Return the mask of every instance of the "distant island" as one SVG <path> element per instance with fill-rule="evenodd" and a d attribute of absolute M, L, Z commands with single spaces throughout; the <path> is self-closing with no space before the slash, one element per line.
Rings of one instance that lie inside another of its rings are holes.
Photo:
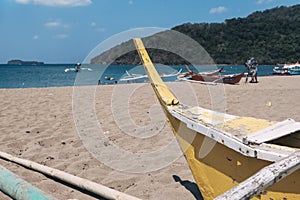
<path fill-rule="evenodd" d="M 16 60 L 11 60 L 7 62 L 7 64 L 12 65 L 43 65 L 44 63 L 45 62 L 31 61 L 25 61 L 14 59 Z"/>
<path fill-rule="evenodd" d="M 207 51 L 216 64 L 241 65 L 250 57 L 255 57 L 260 64 L 274 65 L 280 63 L 293 63 L 300 60 L 300 5 L 287 7 L 283 6 L 263 11 L 257 11 L 244 18 L 238 18 L 228 19 L 221 23 L 186 23 L 176 26 L 171 29 L 184 34 L 196 41 Z M 95 64 L 109 63 L 123 65 L 140 64 L 140 60 L 136 51 L 131 50 L 136 48 L 133 46 L 132 41 L 127 41 L 93 58 L 91 62 Z M 159 49 L 147 49 L 150 56 L 153 62 L 169 65 L 176 65 L 189 64 L 190 60 L 188 61 L 176 54 Z M 156 37 L 150 36 L 143 39 L 145 45 L 156 42 L 155 38 L 159 38 L 168 37 L 168 31 L 157 33 Z M 191 49 L 181 49 L 177 51 L 182 51 L 188 54 L 190 58 L 196 57 L 198 52 L 188 51 Z M 212 63 L 204 58 L 197 64 Z M 130 53 L 125 54 L 121 53 L 126 51 Z"/>

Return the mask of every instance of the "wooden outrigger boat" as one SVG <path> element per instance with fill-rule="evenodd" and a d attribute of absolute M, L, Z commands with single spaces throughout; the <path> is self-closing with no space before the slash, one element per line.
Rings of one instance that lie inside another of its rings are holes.
<path fill-rule="evenodd" d="M 197 75 L 212 76 L 216 76 L 220 74 L 223 69 L 223 67 L 221 67 L 221 68 L 214 71 L 205 72 L 201 72 L 197 73 L 191 70 L 188 65 L 185 65 L 187 70 L 187 72 L 179 74 L 178 77 L 178 79 L 192 76 Z"/>
<path fill-rule="evenodd" d="M 223 75 L 221 76 L 219 75 L 223 69 L 224 68 L 221 68 L 212 72 L 203 72 L 197 73 L 191 70 L 186 65 L 188 72 L 185 73 L 178 76 L 178 80 L 192 81 L 195 82 L 199 81 L 200 82 L 218 83 L 231 84 L 235 84 L 239 83 L 242 78 L 244 74 L 247 70 L 247 68 L 245 68 L 243 72 L 239 74 Z"/>
<path fill-rule="evenodd" d="M 159 76 L 140 38 L 135 38 L 134 43 L 149 77 L 153 89 L 165 113 L 174 134 L 180 145 L 197 184 L 205 200 L 217 198 L 218 199 L 277 199 L 300 199 L 300 123 L 290 119 L 280 122 L 273 122 L 266 120 L 247 117 L 240 117 L 208 110 L 200 107 L 192 107 L 181 104 L 175 96 L 168 88 Z M 202 150 L 211 150 L 205 154 Z"/>
<path fill-rule="evenodd" d="M 208 82 L 222 83 L 227 84 L 235 84 L 239 83 L 243 76 L 246 70 L 245 69 L 242 73 L 238 74 L 227 75 L 219 76 L 211 76 L 198 74 L 194 75 L 191 76 L 191 80 L 197 81 Z"/>
<path fill-rule="evenodd" d="M 144 74 L 145 75 L 139 74 L 132 74 L 127 71 L 126 72 L 127 75 L 123 77 L 118 81 L 121 83 L 142 83 L 149 82 L 148 76 Z M 172 82 L 176 80 L 177 76 L 181 73 L 182 69 L 179 69 L 181 70 L 168 74 L 161 74 L 160 77 L 161 77 L 163 81 L 168 82 Z"/>
<path fill-rule="evenodd" d="M 196 74 L 191 76 L 191 80 L 197 81 L 208 82 L 222 83 L 227 84 L 236 84 L 240 82 L 240 81 L 247 69 L 245 69 L 242 73 L 238 74 L 226 75 L 220 76 L 214 75 Z"/>

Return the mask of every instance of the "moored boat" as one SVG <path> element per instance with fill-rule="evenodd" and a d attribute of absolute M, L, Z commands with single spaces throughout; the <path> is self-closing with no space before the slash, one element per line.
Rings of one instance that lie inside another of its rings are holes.
<path fill-rule="evenodd" d="M 200 73 L 190 73 L 190 75 L 185 77 L 179 77 L 179 80 L 189 80 L 203 82 L 219 83 L 230 84 L 235 84 L 239 83 L 247 69 L 246 67 L 245 70 L 239 74 L 223 75 L 221 76 L 217 75 L 213 75 L 221 72 L 217 72 L 222 70 L 222 68 L 218 70 L 217 71 L 210 74 Z"/>
<path fill-rule="evenodd" d="M 72 68 L 68 67 L 70 68 L 67 68 L 63 71 L 68 72 L 73 72 L 88 71 L 94 71 L 90 68 L 82 68 L 78 67 Z"/>
<path fill-rule="evenodd" d="M 293 64 L 287 64 L 281 67 L 277 66 L 273 68 L 273 74 L 276 75 L 300 75 L 300 65 L 298 61 L 297 63 Z"/>
<path fill-rule="evenodd" d="M 290 75 L 300 75 L 300 65 L 298 61 L 296 64 L 290 65 L 288 67 L 288 71 Z"/>
<path fill-rule="evenodd" d="M 213 199 L 219 197 L 218 199 L 295 199 L 300 199 L 300 123 L 290 119 L 280 122 L 273 122 L 266 120 L 247 117 L 239 117 L 202 108 L 183 105 L 168 88 L 164 83 L 158 74 L 140 38 L 135 38 L 134 42 L 137 50 L 149 77 L 153 89 L 165 113 L 172 130 L 183 152 L 199 188 L 205 200 Z M 226 193 L 228 190 L 232 191 L 231 196 Z M 246 186 L 240 185 L 246 182 Z M 248 183 L 251 187 L 247 187 Z"/>
<path fill-rule="evenodd" d="M 144 75 L 140 74 L 133 74 L 126 71 L 126 76 L 125 76 L 119 80 L 120 83 L 124 82 L 125 83 L 140 83 L 149 82 L 149 79 L 147 75 L 145 73 Z M 182 69 L 179 70 L 179 71 L 168 74 L 161 74 L 160 77 L 166 82 L 172 82 L 176 80 L 177 76 L 181 73 Z"/>
<path fill-rule="evenodd" d="M 197 73 L 191 70 L 188 65 L 185 65 L 187 70 L 187 72 L 179 74 L 177 78 L 180 80 L 180 79 L 185 78 L 190 78 L 190 76 L 194 75 L 198 75 L 197 74 L 199 75 L 208 76 L 216 76 L 220 74 L 222 72 L 223 68 L 222 66 L 220 69 L 218 69 L 213 71 L 201 72 Z"/>
<path fill-rule="evenodd" d="M 277 66 L 273 68 L 273 75 L 288 75 L 288 72 L 285 68 L 285 71 L 284 69 Z"/>
<path fill-rule="evenodd" d="M 246 70 L 245 69 L 242 73 L 238 74 L 227 75 L 219 76 L 211 76 L 200 74 L 192 75 L 191 79 L 196 81 L 209 82 L 221 83 L 228 84 L 235 84 L 239 83 L 244 74 Z"/>

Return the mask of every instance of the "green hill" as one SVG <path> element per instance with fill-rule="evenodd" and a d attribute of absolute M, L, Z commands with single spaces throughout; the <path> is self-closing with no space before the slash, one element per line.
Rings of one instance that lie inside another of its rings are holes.
<path fill-rule="evenodd" d="M 213 59 L 215 63 L 222 64 L 243 64 L 248 57 L 254 57 L 262 64 L 272 64 L 294 62 L 300 60 L 300 5 L 288 7 L 279 7 L 259 12 L 255 12 L 244 18 L 236 18 L 225 20 L 225 23 L 184 23 L 171 29 L 185 34 L 200 43 Z M 150 49 L 149 53 L 154 62 L 165 64 L 183 64 L 188 62 L 186 60 L 172 53 L 154 49 Z M 112 62 L 115 64 L 138 64 L 139 60 L 136 51 L 131 51 L 130 53 L 118 56 Z M 92 63 L 100 63 L 113 52 L 125 45 L 129 46 L 131 45 L 127 42 L 103 54 L 107 56 L 100 55 L 93 59 Z"/>
<path fill-rule="evenodd" d="M 201 44 L 210 54 L 216 63 L 239 64 L 243 63 L 247 57 L 252 56 L 257 58 L 260 63 L 269 64 L 290 62 L 294 62 L 300 59 L 300 5 L 289 7 L 281 7 L 268 10 L 261 12 L 256 12 L 245 18 L 236 18 L 227 20 L 223 23 L 205 24 L 191 24 L 189 23 L 174 27 L 173 30 L 181 32 L 191 37 Z"/>

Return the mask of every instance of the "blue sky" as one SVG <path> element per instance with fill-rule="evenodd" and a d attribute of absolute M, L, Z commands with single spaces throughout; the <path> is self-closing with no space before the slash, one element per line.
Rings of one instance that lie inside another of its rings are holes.
<path fill-rule="evenodd" d="M 288 6 L 299 4 L 299 0 L 185 0 L 79 0 L 0 0 L 0 23 L 1 27 L 0 36 L 0 63 L 5 63 L 9 60 L 13 59 L 32 60 L 42 61 L 48 63 L 71 63 L 82 61 L 93 48 L 106 39 L 121 32 L 134 28 L 152 27 L 169 28 L 188 22 L 194 23 L 209 22 L 222 22 L 226 19 L 237 17 L 245 17 L 255 11 L 260 11 L 283 5 Z"/>

